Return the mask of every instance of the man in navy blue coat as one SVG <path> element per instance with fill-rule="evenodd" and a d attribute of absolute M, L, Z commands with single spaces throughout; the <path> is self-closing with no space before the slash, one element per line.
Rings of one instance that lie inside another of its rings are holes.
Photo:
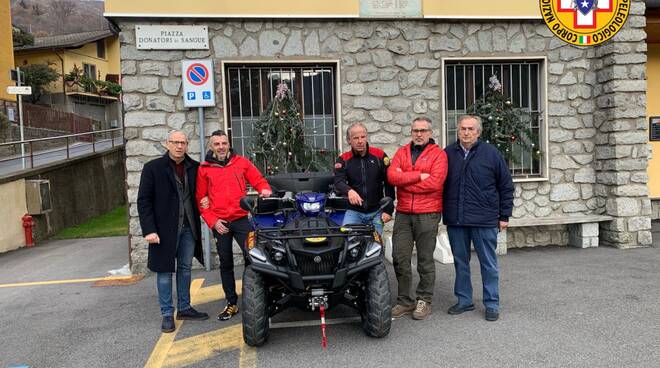
<path fill-rule="evenodd" d="M 446 147 L 448 162 L 448 172 L 444 187 L 443 215 L 453 255 L 456 275 L 454 289 L 458 302 L 447 311 L 454 316 L 474 309 L 470 271 L 471 242 L 479 259 L 483 286 L 483 302 L 486 309 L 485 318 L 489 321 L 496 321 L 499 317 L 499 278 L 496 253 L 498 231 L 505 230 L 512 212 L 514 187 L 507 164 L 497 149 L 488 143 L 478 140 L 482 130 L 481 120 L 478 116 L 464 115 L 458 119 L 458 141 Z"/>

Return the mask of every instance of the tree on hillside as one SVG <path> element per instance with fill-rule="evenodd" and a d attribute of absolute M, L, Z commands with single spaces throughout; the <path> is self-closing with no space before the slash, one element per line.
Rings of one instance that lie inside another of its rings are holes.
<path fill-rule="evenodd" d="M 41 6 L 39 5 L 41 4 L 36 4 L 32 5 L 32 14 L 37 17 L 38 17 L 44 14 L 45 12 Z"/>
<path fill-rule="evenodd" d="M 64 20 L 68 17 L 75 14 L 77 5 L 76 2 L 69 0 L 54 0 L 50 2 L 50 6 L 55 16 L 60 20 Z"/>
<path fill-rule="evenodd" d="M 67 33 L 64 31 L 69 23 L 68 18 L 76 14 L 76 9 L 77 5 L 76 2 L 69 0 L 54 0 L 49 4 L 54 16 L 54 18 L 57 22 L 56 24 L 59 34 Z"/>

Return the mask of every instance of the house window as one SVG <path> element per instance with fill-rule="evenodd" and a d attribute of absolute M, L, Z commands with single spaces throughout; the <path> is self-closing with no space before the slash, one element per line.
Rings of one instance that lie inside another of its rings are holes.
<path fill-rule="evenodd" d="M 92 80 L 97 80 L 96 67 L 95 65 L 83 63 L 83 75 Z M 92 93 L 96 92 L 95 88 L 93 84 L 84 84 L 85 93 L 86 92 L 92 92 Z"/>
<path fill-rule="evenodd" d="M 507 163 L 514 178 L 538 178 L 542 176 L 544 164 L 547 156 L 544 144 L 545 135 L 544 116 L 545 112 L 543 98 L 543 60 L 510 60 L 502 61 L 480 60 L 445 60 L 444 73 L 444 117 L 446 122 L 445 137 L 445 142 L 451 143 L 457 139 L 457 118 L 466 113 L 476 100 L 483 100 L 485 93 L 489 87 L 489 78 L 494 74 L 502 84 L 502 92 L 515 106 L 528 113 L 531 118 L 529 127 L 533 135 L 538 137 L 538 143 L 533 150 L 539 149 L 546 154 L 539 156 L 534 154 L 531 149 L 526 151 L 516 146 L 512 148 L 519 159 Z"/>
<path fill-rule="evenodd" d="M 96 41 L 97 53 L 97 57 L 103 59 L 105 59 L 106 55 L 105 40 L 103 39 Z"/>
<path fill-rule="evenodd" d="M 92 64 L 89 64 L 83 63 L 83 67 L 84 75 L 89 78 L 93 80 L 96 80 L 97 78 L 96 70 L 96 66 Z"/>
<path fill-rule="evenodd" d="M 228 113 L 228 128 L 233 148 L 238 154 L 248 155 L 251 147 L 253 134 L 252 127 L 273 98 L 279 83 L 286 83 L 301 107 L 301 117 L 305 125 L 305 140 L 316 149 L 334 152 L 338 149 L 336 137 L 337 127 L 335 92 L 335 65 L 308 64 L 246 65 L 232 64 L 225 67 Z"/>

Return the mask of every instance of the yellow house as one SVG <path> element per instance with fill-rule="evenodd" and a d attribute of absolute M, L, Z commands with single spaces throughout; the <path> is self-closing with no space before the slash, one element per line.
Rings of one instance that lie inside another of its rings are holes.
<path fill-rule="evenodd" d="M 118 32 L 113 29 L 107 29 L 62 35 L 39 37 L 35 37 L 34 44 L 29 46 L 22 46 L 14 48 L 14 57 L 17 68 L 31 64 L 44 63 L 48 64 L 61 75 L 58 80 L 45 87 L 45 92 L 38 103 L 46 104 L 58 110 L 70 112 L 91 118 L 102 123 L 99 128 L 118 127 L 121 121 L 121 106 L 118 97 L 102 95 L 71 84 L 67 85 L 63 77 L 70 73 L 76 68 L 89 79 L 120 83 L 120 50 Z"/>
<path fill-rule="evenodd" d="M 11 95 L 6 92 L 6 87 L 15 84 L 10 79 L 8 71 L 14 67 L 12 32 L 10 7 L 9 2 L 4 2 L 0 2 L 0 56 L 0 72 L 0 112 L 6 114 L 8 113 L 7 108 L 11 109 L 15 111 L 14 103 L 16 100 L 15 95 Z"/>
<path fill-rule="evenodd" d="M 60 74 L 64 75 L 72 71 L 74 66 L 79 68 L 89 77 L 93 79 L 118 81 L 118 77 L 120 73 L 119 60 L 119 43 L 117 33 L 112 30 L 102 30 L 62 35 L 39 37 L 35 37 L 34 45 L 18 47 L 14 49 L 14 56 L 17 66 L 40 63 L 47 63 Z M 47 92 L 52 93 L 61 93 L 65 91 L 63 78 L 61 78 L 48 87 Z"/>

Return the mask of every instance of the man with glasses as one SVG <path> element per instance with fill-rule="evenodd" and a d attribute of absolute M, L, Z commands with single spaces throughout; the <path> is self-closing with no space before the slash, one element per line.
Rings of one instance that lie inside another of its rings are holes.
<path fill-rule="evenodd" d="M 432 121 L 426 117 L 419 117 L 413 120 L 411 129 L 412 141 L 397 151 L 388 170 L 388 179 L 396 188 L 397 203 L 392 242 L 393 248 L 393 262 L 398 284 L 398 293 L 396 305 L 392 309 L 392 318 L 398 318 L 411 313 L 414 319 L 423 320 L 430 314 L 435 280 L 435 265 L 433 257 L 442 209 L 442 191 L 447 171 L 447 160 L 445 152 L 432 140 Z M 417 269 L 420 279 L 415 293 L 412 292 L 412 269 L 411 262 L 413 247 L 417 248 Z"/>
<path fill-rule="evenodd" d="M 199 214 L 195 200 L 196 180 L 199 163 L 187 156 L 188 140 L 184 132 L 176 130 L 170 133 L 166 142 L 167 151 L 164 155 L 145 164 L 141 176 L 137 201 L 140 223 L 145 240 L 149 243 L 148 254 L 148 268 L 157 274 L 157 288 L 162 318 L 161 331 L 167 333 L 175 331 L 174 312 L 172 297 L 172 273 L 176 271 L 177 309 L 176 319 L 199 320 L 208 319 L 208 315 L 192 308 L 190 304 L 191 269 L 193 256 L 203 263 Z"/>
<path fill-rule="evenodd" d="M 227 303 L 223 311 L 217 316 L 220 321 L 228 320 L 238 313 L 237 296 L 235 284 L 233 252 L 233 239 L 237 242 L 245 256 L 246 254 L 245 244 L 248 234 L 252 229 L 247 216 L 248 212 L 240 208 L 240 199 L 247 195 L 248 184 L 258 192 L 261 197 L 268 197 L 272 193 L 269 184 L 256 167 L 247 159 L 234 153 L 231 148 L 227 134 L 221 130 L 212 132 L 209 142 L 209 149 L 199 169 L 196 197 L 200 205 L 201 214 L 206 223 L 213 231 L 220 263 L 220 270 L 223 290 L 225 294 Z M 206 202 L 205 197 L 208 201 L 208 206 L 201 204 Z"/>

